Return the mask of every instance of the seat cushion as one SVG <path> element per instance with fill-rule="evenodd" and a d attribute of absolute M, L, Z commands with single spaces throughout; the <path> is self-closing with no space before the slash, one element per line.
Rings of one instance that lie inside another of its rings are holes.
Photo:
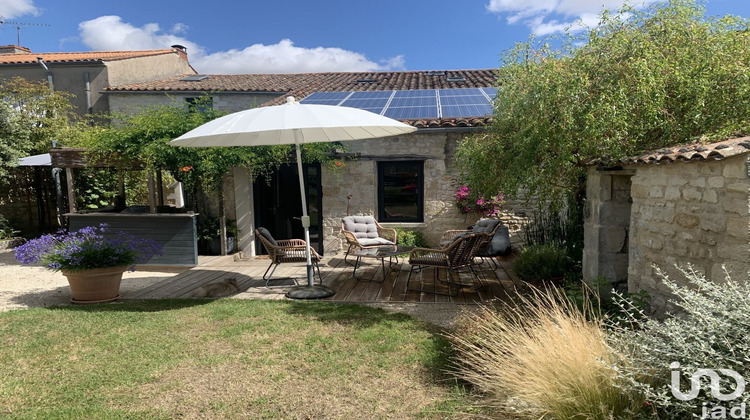
<path fill-rule="evenodd" d="M 366 238 L 358 239 L 359 245 L 367 247 L 367 246 L 388 245 L 396 245 L 392 242 L 383 238 L 377 237 L 375 238 Z"/>
<path fill-rule="evenodd" d="M 371 216 L 347 216 L 343 218 L 344 230 L 352 232 L 357 239 L 361 242 L 362 239 L 369 238 L 378 238 L 379 236 L 375 219 Z"/>

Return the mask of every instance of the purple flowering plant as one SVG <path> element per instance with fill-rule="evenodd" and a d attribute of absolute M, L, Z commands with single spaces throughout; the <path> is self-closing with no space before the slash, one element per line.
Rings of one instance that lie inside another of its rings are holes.
<path fill-rule="evenodd" d="M 454 197 L 456 201 L 456 205 L 461 213 L 465 214 L 472 213 L 476 213 L 489 218 L 498 216 L 500 212 L 500 209 L 504 201 L 504 196 L 500 194 L 493 196 L 488 199 L 483 196 L 476 197 L 472 195 L 471 190 L 468 186 L 463 185 L 455 191 Z"/>
<path fill-rule="evenodd" d="M 55 234 L 48 234 L 31 240 L 15 249 L 15 258 L 24 264 L 35 264 L 40 263 L 52 270 L 58 270 L 79 271 L 88 269 L 129 266 L 132 271 L 137 263 L 143 263 L 155 255 L 161 255 L 162 247 L 155 240 L 137 238 L 127 232 L 120 232 L 116 235 L 104 236 L 109 229 L 108 225 L 103 223 L 98 226 L 88 226 L 74 232 L 66 232 L 62 230 Z"/>

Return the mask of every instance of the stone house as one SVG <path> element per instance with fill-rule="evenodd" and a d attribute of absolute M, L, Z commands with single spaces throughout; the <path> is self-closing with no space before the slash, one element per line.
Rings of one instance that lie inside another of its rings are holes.
<path fill-rule="evenodd" d="M 443 115 L 395 117 L 418 128 L 415 133 L 396 137 L 345 142 L 341 153 L 336 156 L 338 166 L 305 165 L 309 210 L 313 223 L 311 231 L 312 245 L 325 254 L 342 250 L 341 218 L 348 214 L 371 214 L 387 226 L 420 230 L 429 243 L 436 244 L 444 230 L 471 226 L 479 216 L 460 214 L 454 204 L 455 170 L 451 167 L 452 157 L 459 142 L 467 136 L 479 132 L 490 121 L 492 109 L 489 104 L 482 110 L 457 117 Z M 112 111 L 133 112 L 147 105 L 170 104 L 189 104 L 202 96 L 215 109 L 234 112 L 254 107 L 281 104 L 288 95 L 304 102 L 315 93 L 390 92 L 432 92 L 433 99 L 442 89 L 462 89 L 459 94 L 473 90 L 473 94 L 480 95 L 483 88 L 491 89 L 496 83 L 495 70 L 358 72 L 334 73 L 214 75 L 177 76 L 148 82 L 119 85 L 105 90 Z M 225 180 L 225 205 L 227 216 L 236 220 L 240 231 L 239 248 L 251 255 L 262 250 L 252 234 L 256 226 L 265 226 L 278 238 L 302 237 L 302 227 L 295 219 L 300 214 L 296 170 L 293 166 L 279 169 L 269 180 L 250 179 L 246 171 L 236 167 Z M 528 210 L 519 202 L 506 204 L 503 216 L 514 232 L 518 230 L 520 221 Z"/>
<path fill-rule="evenodd" d="M 24 47 L 9 45 L 0 47 L 0 79 L 19 77 L 34 81 L 48 81 L 55 90 L 68 92 L 72 95 L 71 100 L 78 115 L 106 113 L 111 110 L 107 96 L 102 93 L 110 87 L 126 84 L 156 80 L 175 75 L 185 76 L 196 73 L 189 63 L 184 47 L 176 45 L 168 49 L 136 51 L 108 51 L 35 53 Z"/>
<path fill-rule="evenodd" d="M 750 268 L 750 136 L 707 144 L 695 144 L 673 147 L 622 160 L 615 166 L 604 167 L 593 165 L 589 167 L 585 218 L 584 279 L 590 281 L 598 276 L 606 276 L 617 288 L 633 291 L 645 290 L 650 294 L 653 311 L 661 311 L 667 308 L 668 290 L 656 276 L 654 266 L 660 267 L 676 282 L 683 278 L 675 269 L 675 265 L 683 267 L 689 264 L 712 280 L 719 282 L 725 278 L 724 266 L 733 279 L 747 281 Z"/>

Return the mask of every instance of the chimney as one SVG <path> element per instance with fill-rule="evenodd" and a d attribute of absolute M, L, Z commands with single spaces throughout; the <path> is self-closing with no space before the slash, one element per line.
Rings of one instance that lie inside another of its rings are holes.
<path fill-rule="evenodd" d="M 3 46 L 0 46 L 0 54 L 30 54 L 31 50 L 28 48 L 19 46 L 11 45 L 7 45 Z"/>
<path fill-rule="evenodd" d="M 188 60 L 187 53 L 187 48 L 184 46 L 177 44 L 171 46 L 178 54 L 180 57 L 187 61 Z"/>

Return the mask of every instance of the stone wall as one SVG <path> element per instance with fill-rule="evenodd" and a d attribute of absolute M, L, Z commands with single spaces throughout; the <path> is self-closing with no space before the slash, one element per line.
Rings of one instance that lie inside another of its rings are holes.
<path fill-rule="evenodd" d="M 347 213 L 347 197 L 351 195 L 349 215 L 377 215 L 377 161 L 424 160 L 424 223 L 384 223 L 387 227 L 401 228 L 419 231 L 430 245 L 437 245 L 443 233 L 451 229 L 464 229 L 474 224 L 480 216 L 473 214 L 460 214 L 455 205 L 454 194 L 457 187 L 454 181 L 455 171 L 451 166 L 457 143 L 470 132 L 464 131 L 425 130 L 412 134 L 382 139 L 365 140 L 345 143 L 348 151 L 360 154 L 358 158 L 345 161 L 346 166 L 333 170 L 324 167 L 322 173 L 324 219 L 323 223 L 324 247 L 325 253 L 338 252 L 342 249 L 341 220 Z M 519 242 L 517 233 L 526 214 L 531 214 L 530 206 L 521 201 L 507 203 L 500 218 L 512 228 L 514 241 Z"/>
<path fill-rule="evenodd" d="M 186 98 L 199 98 L 205 96 L 205 92 L 184 92 L 152 93 L 111 92 L 108 94 L 110 110 L 114 113 L 135 113 L 151 107 L 160 106 L 186 106 Z M 214 93 L 209 95 L 212 99 L 214 109 L 231 113 L 256 107 L 261 104 L 271 100 L 280 95 L 276 93 Z"/>
<path fill-rule="evenodd" d="M 623 171 L 599 172 L 594 168 L 590 168 L 587 179 L 587 199 L 584 211 L 584 234 L 583 277 L 585 281 L 592 285 L 598 277 L 606 277 L 612 283 L 612 287 L 621 291 L 626 291 L 628 282 L 629 244 L 631 214 L 630 193 L 632 172 Z"/>
<path fill-rule="evenodd" d="M 689 264 L 712 280 L 719 282 L 725 278 L 724 266 L 735 280 L 747 281 L 750 264 L 750 179 L 748 175 L 748 155 L 744 154 L 723 159 L 698 162 L 681 162 L 657 165 L 636 165 L 625 167 L 623 174 L 632 173 L 632 178 L 589 169 L 585 233 L 584 278 L 588 279 L 614 271 L 621 271 L 624 264 L 620 245 L 627 248 L 627 279 L 629 292 L 644 290 L 651 296 L 652 311 L 660 312 L 668 308 L 669 292 L 657 275 L 654 265 L 666 272 L 673 281 L 681 282 L 685 280 L 674 266 L 685 267 Z M 629 211 L 630 221 L 626 232 L 618 225 L 621 216 Z M 626 179 L 630 180 L 629 197 L 622 194 L 628 190 Z M 616 178 L 621 178 L 617 187 Z"/>
<path fill-rule="evenodd" d="M 750 180 L 748 176 L 748 155 L 740 155 L 717 161 L 638 166 L 633 178 L 631 231 L 632 243 L 630 248 L 629 289 L 634 290 L 645 289 L 652 295 L 654 307 L 659 308 L 666 306 L 666 288 L 659 281 L 652 266 L 656 265 L 668 272 L 672 280 L 680 281 L 682 276 L 675 272 L 674 265 L 684 266 L 688 263 L 714 281 L 722 281 L 724 277 L 723 265 L 735 280 L 747 280 L 750 263 Z"/>

